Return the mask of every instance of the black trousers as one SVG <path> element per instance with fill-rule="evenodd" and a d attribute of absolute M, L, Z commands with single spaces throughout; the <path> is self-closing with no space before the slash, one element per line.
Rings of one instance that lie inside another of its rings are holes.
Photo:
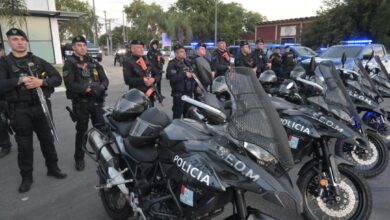
<path fill-rule="evenodd" d="M 190 97 L 193 97 L 191 93 L 182 93 L 180 94 L 172 94 L 173 100 L 173 104 L 172 108 L 173 114 L 173 119 L 184 117 L 185 117 L 186 114 L 188 110 L 191 105 L 181 100 L 181 96 L 184 95 L 186 95 Z"/>
<path fill-rule="evenodd" d="M 34 103 L 36 104 L 27 106 L 11 105 L 11 124 L 15 131 L 15 138 L 18 145 L 18 164 L 20 169 L 20 173 L 23 178 L 32 178 L 33 164 L 33 132 L 35 132 L 40 143 L 41 150 L 45 160 L 48 170 L 53 170 L 58 169 L 57 163 L 58 159 L 54 144 L 54 140 L 42 109 L 39 103 Z M 50 110 L 51 110 L 51 105 L 49 101 L 46 101 Z"/>
<path fill-rule="evenodd" d="M 91 100 L 86 101 L 74 101 L 72 105 L 73 111 L 77 117 L 76 128 L 75 154 L 74 155 L 75 160 L 80 160 L 84 158 L 84 150 L 82 149 L 83 139 L 85 134 L 88 129 L 89 119 L 91 119 L 93 126 L 99 129 L 104 128 L 103 109 L 103 102 L 98 102 Z"/>

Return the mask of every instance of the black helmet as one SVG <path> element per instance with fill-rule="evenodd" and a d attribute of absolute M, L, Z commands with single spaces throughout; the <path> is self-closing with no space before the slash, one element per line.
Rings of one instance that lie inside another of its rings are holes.
<path fill-rule="evenodd" d="M 301 66 L 299 65 L 297 66 L 291 71 L 290 76 L 291 79 L 301 78 L 305 77 L 306 73 L 305 69 Z"/>
<path fill-rule="evenodd" d="M 259 81 L 262 83 L 273 83 L 277 81 L 277 78 L 276 73 L 272 70 L 267 70 L 262 73 L 261 73 L 259 77 Z"/>
<path fill-rule="evenodd" d="M 157 47 L 159 45 L 159 41 L 156 39 L 152 39 L 149 44 L 150 49 L 151 48 L 153 44 L 157 44 Z"/>
<path fill-rule="evenodd" d="M 114 108 L 112 115 L 113 119 L 119 121 L 126 121 L 138 116 L 151 106 L 151 103 L 148 97 L 142 92 L 137 89 L 132 89 L 127 92 L 128 93 L 123 94 L 121 98 L 118 100 Z"/>

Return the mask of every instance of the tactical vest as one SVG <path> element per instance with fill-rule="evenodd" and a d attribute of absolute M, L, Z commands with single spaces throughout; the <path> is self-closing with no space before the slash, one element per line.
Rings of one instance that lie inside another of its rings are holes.
<path fill-rule="evenodd" d="M 100 79 L 98 74 L 96 61 L 88 59 L 84 61 L 80 61 L 73 57 L 74 56 L 70 56 L 66 59 L 72 64 L 72 70 L 75 71 L 74 74 L 74 81 L 77 83 L 84 84 L 82 85 L 94 83 L 100 83 Z M 91 96 L 90 94 L 84 94 L 84 95 L 73 93 L 71 90 L 67 89 L 66 93 L 67 99 L 87 98 Z"/>
<path fill-rule="evenodd" d="M 44 67 L 39 58 L 33 55 L 30 57 L 24 59 L 20 59 L 16 60 L 12 58 L 9 55 L 5 57 L 6 64 L 11 68 L 11 73 L 9 76 L 10 79 L 15 78 L 19 78 L 25 76 L 30 76 L 32 75 L 40 79 L 46 79 L 48 76 L 44 69 Z M 13 90 L 8 92 L 4 95 L 5 99 L 6 100 L 11 103 L 18 102 L 28 102 L 39 101 L 36 91 L 31 89 L 27 89 L 24 85 L 20 85 Z M 54 88 L 43 87 L 42 90 L 45 96 L 48 97 L 54 92 Z M 28 66 L 30 67 L 32 74 L 30 72 Z"/>

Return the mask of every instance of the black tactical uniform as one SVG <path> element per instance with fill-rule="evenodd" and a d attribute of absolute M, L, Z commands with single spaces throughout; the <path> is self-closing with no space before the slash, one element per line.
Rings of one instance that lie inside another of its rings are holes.
<path fill-rule="evenodd" d="M 66 60 L 63 69 L 63 75 L 66 88 L 66 92 L 67 98 L 72 100 L 73 116 L 72 120 L 76 121 L 76 129 L 75 152 L 74 157 L 76 162 L 75 166 L 77 170 L 84 170 L 84 152 L 82 148 L 82 143 L 83 137 L 88 128 L 89 118 L 91 118 L 92 124 L 95 127 L 99 129 L 104 125 L 103 112 L 103 106 L 107 88 L 109 84 L 109 81 L 102 66 L 98 62 L 87 55 L 83 57 L 83 61 L 79 57 L 74 54 Z M 79 36 L 73 39 L 73 43 L 81 42 L 86 43 L 85 37 Z M 91 88 L 91 92 L 86 93 L 87 87 Z"/>
<path fill-rule="evenodd" d="M 51 65 L 44 60 L 30 53 L 23 57 L 16 57 L 11 53 L 0 61 L 0 95 L 4 95 L 5 100 L 9 103 L 11 124 L 16 134 L 15 137 L 18 144 L 18 164 L 20 169 L 20 173 L 23 179 L 18 192 L 25 192 L 29 190 L 32 183 L 33 159 L 33 132 L 35 132 L 40 142 L 42 152 L 45 159 L 48 171 L 48 175 L 61 179 L 66 177 L 66 174 L 62 173 L 57 164 L 58 159 L 54 143 L 54 139 L 52 135 L 44 113 L 41 106 L 37 93 L 35 89 L 27 89 L 21 81 L 22 77 L 31 76 L 30 69 L 33 75 L 38 78 L 43 79 L 42 90 L 47 99 L 48 108 L 51 112 L 51 107 L 49 99 L 50 94 L 54 92 L 54 87 L 59 86 L 62 82 L 61 77 L 57 70 Z M 7 37 L 18 36 L 22 36 L 28 41 L 27 37 L 24 32 L 18 29 L 13 28 L 7 32 Z"/>
<path fill-rule="evenodd" d="M 255 66 L 255 64 L 253 58 L 249 55 L 251 54 L 244 54 L 241 50 L 239 54 L 235 59 L 235 66 L 237 67 L 241 66 L 242 67 L 254 68 Z M 249 47 L 249 43 L 245 41 L 244 41 L 240 43 L 240 47 L 242 50 L 243 46 L 248 45 Z"/>
<path fill-rule="evenodd" d="M 212 70 L 216 72 L 215 77 L 222 76 L 224 76 L 226 72 L 229 68 L 230 64 L 230 55 L 228 51 L 222 51 L 217 48 L 213 53 L 212 58 Z M 223 39 L 219 39 L 218 41 L 224 41 Z"/>
<path fill-rule="evenodd" d="M 162 79 L 160 73 L 153 72 L 149 62 L 146 56 L 137 56 L 133 54 L 133 55 L 128 56 L 124 63 L 123 68 L 123 75 L 125 83 L 129 86 L 129 90 L 135 88 L 145 93 L 149 98 L 153 105 L 155 92 L 152 86 L 146 86 L 144 81 L 144 77 L 151 77 L 155 79 L 155 83 Z M 143 45 L 143 41 L 134 40 L 130 43 L 136 45 Z"/>
<path fill-rule="evenodd" d="M 252 51 L 251 56 L 255 63 L 256 67 L 257 67 L 256 72 L 257 77 L 259 77 L 261 73 L 265 71 L 267 68 L 267 64 L 268 60 L 266 55 L 264 51 L 261 49 L 257 49 L 256 47 L 256 49 Z M 257 39 L 256 44 L 261 42 L 263 41 L 258 40 Z"/>
<path fill-rule="evenodd" d="M 9 110 L 8 105 L 4 98 L 0 96 L 0 149 L 0 158 L 4 157 L 5 156 L 10 153 L 11 145 L 9 131 L 10 131 L 9 122 Z"/>
<path fill-rule="evenodd" d="M 163 72 L 163 68 L 165 61 L 163 57 L 161 52 L 157 49 L 155 50 L 153 47 L 153 45 L 157 45 L 158 47 L 159 43 L 158 40 L 152 40 L 149 45 L 149 50 L 147 54 L 147 57 L 150 63 L 151 71 L 153 73 L 157 76 L 156 77 L 157 82 L 156 83 L 158 91 L 161 95 L 161 80 Z"/>
<path fill-rule="evenodd" d="M 291 71 L 295 66 L 295 54 L 291 51 L 287 52 L 285 52 L 282 56 L 282 63 L 283 73 L 285 78 L 289 78 L 290 73 Z"/>
<path fill-rule="evenodd" d="M 278 78 L 284 78 L 282 67 L 282 59 L 281 55 L 277 53 L 273 53 L 270 58 L 271 63 L 272 67 L 272 69 L 276 74 Z"/>
<path fill-rule="evenodd" d="M 167 79 L 169 79 L 172 90 L 171 95 L 173 98 L 173 105 L 172 109 L 173 113 L 173 118 L 180 118 L 186 115 L 187 111 L 190 106 L 186 103 L 181 100 L 181 95 L 186 95 L 190 97 L 194 97 L 195 87 L 196 89 L 195 79 L 187 77 L 185 72 L 192 72 L 191 63 L 189 60 L 180 60 L 176 58 L 169 61 L 166 73 Z M 184 49 L 184 47 L 180 45 L 176 45 L 174 48 L 175 51 L 180 49 Z"/>

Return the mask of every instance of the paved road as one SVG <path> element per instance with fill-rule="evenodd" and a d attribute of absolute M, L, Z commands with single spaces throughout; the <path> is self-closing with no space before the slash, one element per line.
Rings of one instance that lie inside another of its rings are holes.
<path fill-rule="evenodd" d="M 34 168 L 34 183 L 31 190 L 25 194 L 18 194 L 17 189 L 21 180 L 17 166 L 17 154 L 14 140 L 11 154 L 5 158 L 0 159 L 0 220 L 20 220 L 24 219 L 33 220 L 52 220 L 50 219 L 66 220 L 70 219 L 77 220 L 101 220 L 109 218 L 106 214 L 100 201 L 97 192 L 94 188 L 98 181 L 95 171 L 95 164 L 88 157 L 86 160 L 86 169 L 82 172 L 75 171 L 73 158 L 74 148 L 74 138 L 75 132 L 74 125 L 64 108 L 71 103 L 65 97 L 64 92 L 56 92 L 52 97 L 54 117 L 61 143 L 57 145 L 57 151 L 60 159 L 59 166 L 68 174 L 68 178 L 64 180 L 57 180 L 46 176 L 46 170 L 42 155 L 35 139 Z M 374 200 L 374 208 L 370 219 L 376 220 L 389 219 L 390 209 L 387 203 L 388 198 L 390 198 L 390 169 L 387 169 L 383 174 L 369 181 L 372 191 Z M 121 67 L 113 67 L 113 57 L 104 57 L 103 64 L 107 70 L 110 81 L 109 94 L 106 105 L 113 105 L 120 95 L 127 90 L 122 81 L 122 74 Z M 301 219 L 295 214 L 294 207 L 290 206 L 284 208 L 277 207 L 263 200 L 259 200 L 255 195 L 248 194 L 248 200 L 250 205 L 258 207 L 268 213 L 272 213 L 277 217 L 281 219 Z M 163 109 L 171 115 L 171 100 L 169 96 L 169 87 L 168 83 L 165 79 L 163 82 L 163 93 L 168 98 L 165 102 Z M 231 206 L 227 206 L 225 213 L 231 213 Z"/>

